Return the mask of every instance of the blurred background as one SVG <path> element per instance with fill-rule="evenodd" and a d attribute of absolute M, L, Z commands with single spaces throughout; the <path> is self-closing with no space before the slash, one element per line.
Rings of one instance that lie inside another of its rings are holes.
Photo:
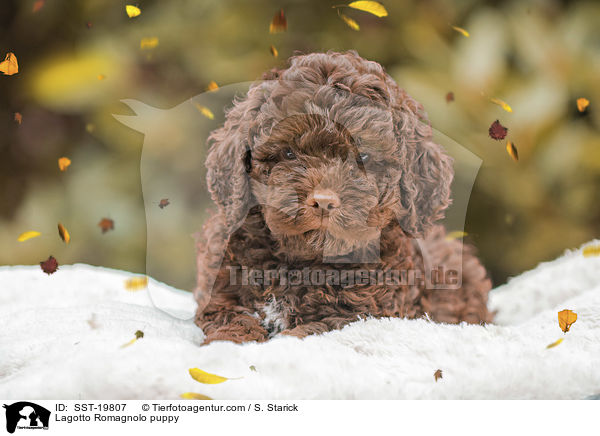
<path fill-rule="evenodd" d="M 194 220 L 211 205 L 200 189 L 178 194 L 167 186 L 153 191 L 154 198 L 144 198 L 141 186 L 140 163 L 145 135 L 118 122 L 111 114 L 134 115 L 123 99 L 139 100 L 152 107 L 168 109 L 204 92 L 212 80 L 221 86 L 258 79 L 264 71 L 276 66 L 283 67 L 294 52 L 355 49 L 364 57 L 381 63 L 398 83 L 424 105 L 434 128 L 483 159 L 471 196 L 465 226 L 468 240 L 476 245 L 495 285 L 600 235 L 600 85 L 600 1 L 386 0 L 389 16 L 381 18 L 346 7 L 340 10 L 359 24 L 359 32 L 350 28 L 332 7 L 340 1 L 260 0 L 190 0 L 130 2 L 103 0 L 2 0 L 0 11 L 0 57 L 11 51 L 19 61 L 19 74 L 0 77 L 0 264 L 36 264 L 53 254 L 62 265 L 81 262 L 144 273 L 146 268 L 146 208 L 178 215 L 178 220 Z M 222 121 L 222 107 L 213 106 L 214 120 L 205 114 L 197 124 L 199 159 L 203 158 L 205 135 Z M 506 141 L 495 141 L 488 136 L 488 127 L 497 119 L 508 128 L 508 137 L 519 151 L 518 163 L 506 153 Z M 188 253 L 164 249 L 162 269 L 175 272 L 194 263 Z M 155 124 L 153 144 L 168 146 L 177 140 L 177 131 Z M 269 34 L 269 22 L 282 7 L 288 22 L 287 32 Z M 68 246 L 59 239 L 56 227 L 60 221 L 72 235 Z M 19 243 L 16 238 L 26 230 L 38 230 L 42 236 Z M 142 14 L 130 19 L 124 10 L 127 2 L 138 6 Z M 98 224 L 104 217 L 114 221 L 114 229 L 103 233 Z M 65 172 L 59 170 L 57 160 L 66 155 L 72 162 Z M 513 107 L 511 114 L 489 99 L 499 98 Z M 581 113 L 575 101 L 584 96 L 591 104 Z M 161 210 L 158 206 L 164 195 L 172 204 Z M 194 203 L 196 209 L 187 213 L 180 205 Z M 204 178 L 200 173 L 192 185 L 201 187 Z M 169 223 L 165 221 L 164 240 L 169 238 Z M 176 203 L 178 195 L 195 200 Z M 276 59 L 270 51 L 271 44 L 279 51 Z M 468 37 L 451 26 L 467 30 Z"/>

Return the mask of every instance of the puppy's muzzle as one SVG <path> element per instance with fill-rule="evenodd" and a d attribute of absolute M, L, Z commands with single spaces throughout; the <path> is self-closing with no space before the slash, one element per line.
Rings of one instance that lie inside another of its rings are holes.
<path fill-rule="evenodd" d="M 341 201 L 339 197 L 335 192 L 330 189 L 317 189 L 307 196 L 306 203 L 309 207 L 329 212 L 338 208 L 341 206 Z"/>

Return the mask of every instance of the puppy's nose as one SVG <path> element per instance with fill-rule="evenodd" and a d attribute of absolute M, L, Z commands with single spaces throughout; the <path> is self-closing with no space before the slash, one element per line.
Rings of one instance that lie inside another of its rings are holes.
<path fill-rule="evenodd" d="M 340 207 L 341 202 L 338 195 L 330 189 L 317 189 L 310 194 L 307 199 L 307 204 L 312 207 L 321 209 L 326 210 L 330 210 L 335 209 Z"/>

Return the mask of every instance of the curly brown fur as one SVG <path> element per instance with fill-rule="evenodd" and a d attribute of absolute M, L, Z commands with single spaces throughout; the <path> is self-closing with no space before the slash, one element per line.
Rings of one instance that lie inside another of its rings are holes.
<path fill-rule="evenodd" d="M 265 80 L 252 86 L 245 98 L 237 100 L 227 116 L 224 126 L 214 131 L 209 138 L 210 150 L 206 161 L 208 186 L 219 212 L 206 223 L 198 249 L 198 285 L 195 295 L 199 305 L 196 321 L 206 335 L 206 340 L 263 341 L 280 332 L 301 337 L 339 328 L 362 317 L 429 317 L 438 322 L 486 322 L 491 319 L 485 304 L 491 283 L 471 248 L 445 238 L 444 228 L 435 224 L 450 203 L 450 186 L 453 176 L 452 161 L 432 139 L 432 130 L 421 105 L 396 85 L 379 64 L 361 59 L 355 52 L 339 53 L 328 52 L 292 57 L 289 68 L 266 73 Z M 290 283 L 274 277 L 270 282 L 244 284 L 231 279 L 232 270 L 243 267 L 259 270 L 358 271 L 362 269 L 382 271 L 412 271 L 422 278 L 433 266 L 459 272 L 457 289 L 436 289 L 436 278 L 408 281 L 367 283 L 348 286 L 337 284 Z"/>

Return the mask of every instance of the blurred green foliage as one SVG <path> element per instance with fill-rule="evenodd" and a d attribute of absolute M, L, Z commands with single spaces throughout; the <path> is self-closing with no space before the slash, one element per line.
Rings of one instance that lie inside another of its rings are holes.
<path fill-rule="evenodd" d="M 471 199 L 465 229 L 477 247 L 496 284 L 584 242 L 600 235 L 600 86 L 600 1 L 486 1 L 404 0 L 384 2 L 390 14 L 385 19 L 345 8 L 343 12 L 361 24 L 358 33 L 349 28 L 331 7 L 340 1 L 260 0 L 143 0 L 136 2 L 143 14 L 132 20 L 125 15 L 125 1 L 99 0 L 47 0 L 40 11 L 32 13 L 34 0 L 3 0 L 0 10 L 0 57 L 11 50 L 18 57 L 20 74 L 0 77 L 0 264 L 34 264 L 52 254 L 63 264 L 82 262 L 140 272 L 145 270 L 146 230 L 139 167 L 144 136 L 115 121 L 111 113 L 131 113 L 119 100 L 130 97 L 160 108 L 170 108 L 203 91 L 212 79 L 221 85 L 258 79 L 263 71 L 284 63 L 295 52 L 356 49 L 363 57 L 382 63 L 393 78 L 425 107 L 435 128 L 484 159 Z M 499 118 L 519 150 L 520 160 L 517 164 L 506 154 L 505 143 L 491 140 L 486 133 L 490 124 Z M 272 35 L 268 33 L 270 19 L 282 7 L 288 19 L 288 32 Z M 57 237 L 56 223 L 60 221 L 69 229 L 73 240 L 67 247 Z M 105 216 L 115 220 L 115 230 L 102 235 L 97 223 Z M 42 231 L 42 237 L 18 244 L 19 233 L 32 229 Z M 141 50 L 140 39 L 158 36 L 160 44 L 152 50 Z M 57 158 L 68 155 L 74 162 L 66 172 L 58 172 Z M 165 266 L 176 266 L 184 255 L 165 251 Z M 585 96 L 592 102 L 584 113 L 577 112 L 576 99 Z M 513 106 L 510 114 L 488 100 L 495 96 Z M 469 30 L 468 38 L 450 28 L 453 24 Z M 14 121 L 15 111 L 24 115 L 21 126 Z M 280 51 L 275 60 L 269 50 L 271 43 Z M 445 96 L 451 90 L 456 100 L 447 104 Z"/>

